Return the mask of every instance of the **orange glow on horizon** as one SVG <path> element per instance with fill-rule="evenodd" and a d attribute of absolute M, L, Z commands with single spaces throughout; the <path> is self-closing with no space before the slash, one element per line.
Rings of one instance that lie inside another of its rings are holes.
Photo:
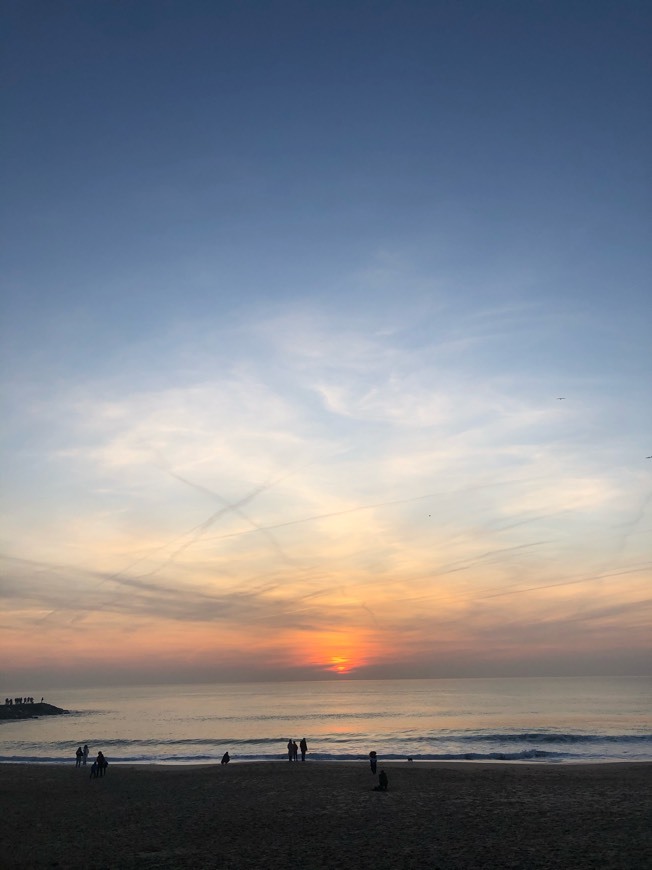
<path fill-rule="evenodd" d="M 304 652 L 299 654 L 300 658 L 313 667 L 327 673 L 346 675 L 352 674 L 369 663 L 370 659 L 374 659 L 375 638 L 371 636 L 369 632 L 357 631 L 355 632 L 327 632 L 315 634 L 308 638 L 305 637 L 297 638 L 296 653 L 303 648 Z"/>
<path fill-rule="evenodd" d="M 355 668 L 348 658 L 337 656 L 333 656 L 331 659 L 331 664 L 325 669 L 340 674 L 350 673 Z"/>

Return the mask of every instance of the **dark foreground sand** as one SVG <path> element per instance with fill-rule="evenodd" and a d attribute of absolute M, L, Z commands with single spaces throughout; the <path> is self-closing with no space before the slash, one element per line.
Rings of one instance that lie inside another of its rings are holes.
<path fill-rule="evenodd" d="M 61 766 L 0 765 L 0 865 L 4 868 L 293 868 L 375 868 L 424 868 L 445 870 L 479 868 L 601 868 L 652 868 L 652 764 L 609 764 L 589 766 L 446 764 L 424 766 L 406 763 L 384 765 L 391 781 L 388 794 L 371 791 L 375 781 L 366 765 L 278 762 L 187 768 L 110 766 L 106 778 L 89 780 L 89 769 Z"/>

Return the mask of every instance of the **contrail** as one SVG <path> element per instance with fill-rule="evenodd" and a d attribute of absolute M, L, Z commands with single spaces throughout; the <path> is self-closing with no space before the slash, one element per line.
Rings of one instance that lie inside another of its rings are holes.
<path fill-rule="evenodd" d="M 107 580 L 117 580 L 133 567 L 148 559 L 154 554 L 166 549 L 176 541 L 185 541 L 175 550 L 155 569 L 140 576 L 150 576 L 162 569 L 178 555 L 200 539 L 209 528 L 221 517 L 231 513 L 235 513 L 243 518 L 253 526 L 249 533 L 260 531 L 264 533 L 266 529 L 260 528 L 239 509 L 251 502 L 260 494 L 276 486 L 294 472 L 288 472 L 266 482 L 250 491 L 240 499 L 232 503 L 226 502 L 221 496 L 209 489 L 186 479 L 172 471 L 161 463 L 158 467 L 171 476 L 198 491 L 220 500 L 225 506 L 213 513 L 203 521 L 190 529 L 174 537 L 165 544 L 155 548 L 130 564 L 120 571 L 108 577 Z M 286 561 L 290 561 L 270 534 L 271 543 L 283 556 Z"/>
<path fill-rule="evenodd" d="M 591 582 L 638 572 L 652 565 L 652 561 L 637 567 L 621 571 L 594 575 L 585 576 L 579 579 L 563 581 L 525 588 L 504 591 L 482 596 L 477 596 L 477 600 L 481 600 L 510 595 L 523 593 L 545 589 Z"/>
<path fill-rule="evenodd" d="M 449 601 L 475 601 L 520 594 L 545 589 L 594 582 L 613 577 L 637 573 L 652 565 L 651 561 L 633 568 L 616 572 L 597 574 L 585 575 L 580 578 L 570 579 L 523 588 L 511 588 L 478 595 L 469 594 L 463 595 L 433 593 L 425 595 L 400 599 L 401 602 L 408 602 L 436 600 Z M 421 579 L 431 576 L 435 578 L 443 574 L 454 573 L 465 568 L 434 572 L 436 573 L 420 575 Z"/>
<path fill-rule="evenodd" d="M 201 537 L 220 516 L 227 512 L 232 512 L 240 517 L 252 527 L 251 531 L 260 532 L 268 541 L 272 547 L 286 562 L 291 564 L 292 560 L 284 551 L 269 529 L 261 526 L 249 517 L 241 508 L 259 494 L 277 484 L 290 475 L 289 473 L 278 478 L 261 487 L 248 497 L 237 502 L 230 503 L 217 493 L 208 488 L 187 479 L 168 468 L 162 469 L 175 479 L 198 491 L 215 498 L 223 504 L 223 509 L 213 514 L 205 521 L 194 529 L 197 533 L 193 540 L 181 547 L 170 556 L 169 561 Z"/>
<path fill-rule="evenodd" d="M 620 544 L 616 551 L 616 555 L 621 556 L 625 550 L 630 537 L 634 534 L 635 529 L 643 519 L 652 500 L 652 490 L 643 499 L 636 512 L 635 516 L 630 520 L 622 524 L 621 527 L 625 527 L 626 531 L 622 536 Z"/>
<path fill-rule="evenodd" d="M 517 483 L 524 483 L 547 478 L 537 478 L 501 482 L 495 482 L 441 492 L 437 492 L 406 498 L 373 503 L 321 514 L 314 515 L 271 525 L 259 527 L 258 531 L 273 530 L 330 518 L 334 518 L 350 514 L 367 511 L 383 507 L 388 507 L 422 501 L 433 498 L 440 498 L 465 492 L 469 492 Z M 498 531 L 504 530 L 568 512 L 571 509 L 565 509 L 561 511 L 537 515 L 524 520 L 516 521 L 512 524 L 499 527 Z M 254 529 L 237 531 L 209 538 L 208 540 L 219 540 L 246 535 L 253 533 Z"/>
<path fill-rule="evenodd" d="M 273 487 L 289 475 L 285 475 L 259 486 L 252 490 L 241 499 L 218 510 L 201 523 L 169 541 L 164 545 L 157 547 L 135 560 L 119 571 L 104 577 L 93 587 L 96 589 L 109 582 L 124 583 L 126 573 L 137 565 L 149 559 L 152 555 L 165 549 L 176 540 L 182 540 L 193 534 L 192 540 L 186 542 L 175 550 L 168 558 L 163 560 L 159 566 L 151 571 L 143 573 L 140 577 L 150 577 L 162 570 L 168 564 L 181 552 L 197 541 L 208 528 L 221 516 L 234 512 L 254 499 L 261 493 Z M 58 612 L 62 612 L 64 608 L 53 610 L 40 619 L 39 622 L 46 620 Z"/>

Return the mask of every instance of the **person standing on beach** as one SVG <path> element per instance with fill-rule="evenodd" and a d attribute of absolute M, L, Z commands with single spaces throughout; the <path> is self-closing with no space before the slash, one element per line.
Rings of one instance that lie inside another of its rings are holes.
<path fill-rule="evenodd" d="M 298 761 L 298 755 L 299 749 L 297 744 L 295 740 L 292 741 L 293 760 L 296 762 Z"/>
<path fill-rule="evenodd" d="M 82 746 L 79 746 L 76 752 L 76 767 L 82 766 L 81 765 L 83 755 L 83 751 L 81 747 Z"/>
<path fill-rule="evenodd" d="M 307 742 L 305 738 L 306 737 L 303 737 L 300 742 L 301 759 L 303 763 L 305 760 L 306 755 L 307 751 Z"/>
<path fill-rule="evenodd" d="M 369 754 L 371 772 L 374 776 L 376 773 L 377 759 L 377 755 L 375 751 L 371 751 Z"/>
<path fill-rule="evenodd" d="M 86 766 L 89 753 L 89 748 L 87 744 L 85 744 L 83 748 L 83 766 Z"/>
<path fill-rule="evenodd" d="M 293 740 L 291 739 L 290 738 L 287 745 L 288 757 L 289 762 L 292 762 L 294 754 L 293 745 Z"/>

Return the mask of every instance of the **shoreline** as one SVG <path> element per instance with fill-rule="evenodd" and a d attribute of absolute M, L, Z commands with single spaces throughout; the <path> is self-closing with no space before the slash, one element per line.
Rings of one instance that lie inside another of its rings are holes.
<path fill-rule="evenodd" d="M 638 759 L 608 759 L 600 760 L 592 759 L 524 760 L 487 759 L 421 760 L 391 759 L 383 760 L 381 756 L 378 760 L 378 766 L 428 769 L 457 767 L 527 767 L 532 769 L 563 768 L 599 768 L 607 766 L 652 766 L 652 760 Z M 113 768 L 141 770 L 150 768 L 154 770 L 174 769 L 193 770 L 212 769 L 222 766 L 218 757 L 213 761 L 193 762 L 149 761 L 112 761 L 110 754 L 104 753 Z M 75 757 L 57 760 L 9 759 L 0 760 L 0 770 L 6 766 L 22 766 L 38 768 L 60 767 L 67 768 L 76 767 Z M 355 765 L 368 768 L 369 763 L 367 758 L 335 760 L 307 758 L 306 762 L 293 762 L 291 766 L 315 766 L 336 768 Z M 281 758 L 268 758 L 239 760 L 231 756 L 229 767 L 269 765 L 289 766 L 288 760 Z M 87 768 L 91 767 L 92 757 L 89 757 Z"/>
<path fill-rule="evenodd" d="M 622 768 L 626 771 L 636 767 L 649 771 L 652 778 L 652 761 L 578 761 L 546 762 L 524 761 L 520 762 L 504 761 L 436 761 L 412 762 L 378 759 L 377 772 L 382 768 L 389 770 L 417 770 L 444 771 L 454 769 L 464 770 L 473 769 L 493 771 L 503 769 L 509 771 L 522 769 L 548 771 L 562 770 L 599 772 L 605 768 Z M 114 762 L 107 756 L 111 770 L 132 771 L 146 771 L 152 773 L 168 771 L 208 772 L 216 769 L 265 768 L 301 769 L 316 768 L 333 771 L 352 767 L 371 776 L 368 760 L 350 761 L 316 760 L 289 764 L 287 760 L 268 759 L 259 761 L 230 761 L 228 765 L 221 765 L 219 759 L 212 763 L 198 763 Z M 0 778 L 5 768 L 28 768 L 35 772 L 45 769 L 81 770 L 89 773 L 93 758 L 89 757 L 86 767 L 77 768 L 74 759 L 58 762 L 22 762 L 0 761 Z"/>
<path fill-rule="evenodd" d="M 4 839 L 3 867 L 130 868 L 223 868 L 227 870 L 305 870 L 396 870 L 475 870 L 479 867 L 575 870 L 635 870 L 652 865 L 652 762 L 560 764 L 481 762 L 378 762 L 389 776 L 389 791 L 381 793 L 372 790 L 377 781 L 365 763 L 274 761 L 231 764 L 171 765 L 110 763 L 106 777 L 90 780 L 90 769 L 67 764 L 0 763 L 0 836 Z"/>

